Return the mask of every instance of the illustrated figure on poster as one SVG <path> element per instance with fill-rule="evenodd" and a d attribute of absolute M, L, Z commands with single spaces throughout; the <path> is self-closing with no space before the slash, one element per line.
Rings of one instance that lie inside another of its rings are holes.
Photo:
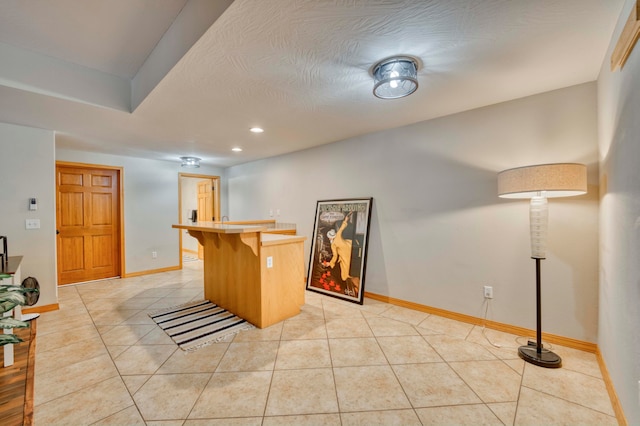
<path fill-rule="evenodd" d="M 340 270 L 340 277 L 347 286 L 348 292 L 357 298 L 359 287 L 359 278 L 350 276 L 352 249 L 353 243 L 351 239 L 344 238 L 343 234 L 348 225 L 352 222 L 352 218 L 353 212 L 349 212 L 342 222 L 337 231 L 333 228 L 327 232 L 327 236 L 330 242 L 331 251 L 333 255 L 330 261 L 324 264 L 333 270 L 338 263 Z"/>

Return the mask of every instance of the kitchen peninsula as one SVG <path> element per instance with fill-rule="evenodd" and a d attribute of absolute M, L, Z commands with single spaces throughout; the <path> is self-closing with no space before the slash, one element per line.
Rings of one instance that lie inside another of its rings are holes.
<path fill-rule="evenodd" d="M 264 224 L 224 224 L 217 222 L 199 222 L 191 224 L 173 224 L 173 228 L 184 229 L 202 244 L 204 251 L 204 290 L 205 298 L 260 328 L 264 328 L 301 313 L 300 308 L 304 303 L 304 293 L 305 289 L 303 247 L 306 237 L 276 233 Z"/>

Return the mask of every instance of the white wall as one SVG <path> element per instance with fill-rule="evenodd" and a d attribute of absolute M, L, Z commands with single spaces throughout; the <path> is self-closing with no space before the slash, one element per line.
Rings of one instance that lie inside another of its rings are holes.
<path fill-rule="evenodd" d="M 611 73 L 609 64 L 610 55 L 635 1 L 628 0 L 623 10 L 608 53 L 605 57 L 598 81 L 598 110 L 601 197 L 600 244 L 600 310 L 598 342 L 629 424 L 640 424 L 640 334 L 638 330 L 640 323 L 640 67 L 640 44 L 636 46 L 623 69 Z"/>
<path fill-rule="evenodd" d="M 589 165 L 591 184 L 597 184 L 596 85 L 590 83 L 399 128 L 367 135 L 291 154 L 228 168 L 229 216 L 235 220 L 267 218 L 270 209 L 282 211 L 278 220 L 297 223 L 299 234 L 311 237 L 316 200 L 370 196 L 374 198 L 365 290 L 371 292 L 478 317 L 483 315 L 482 285 L 494 286 L 493 320 L 535 329 L 535 264 L 530 258 L 527 201 L 504 201 L 497 197 L 497 172 L 511 167 L 554 162 L 581 162 Z M 550 200 L 550 237 L 548 258 L 543 263 L 543 331 L 595 343 L 597 332 L 597 263 L 598 190 L 593 186 L 587 196 Z M 308 260 L 309 240 L 305 245 Z"/>
<path fill-rule="evenodd" d="M 0 235 L 8 236 L 8 251 L 11 256 L 24 255 L 21 271 L 23 279 L 29 276 L 37 278 L 42 288 L 38 305 L 57 304 L 56 251 L 54 140 L 54 133 L 50 131 L 0 123 Z M 25 219 L 40 219 L 41 229 L 25 230 Z M 33 197 L 38 199 L 38 211 L 28 211 L 28 199 Z"/>
<path fill-rule="evenodd" d="M 179 201 L 178 197 L 179 172 L 184 172 L 179 162 L 162 161 L 61 149 L 56 149 L 56 160 L 123 167 L 124 174 L 125 273 L 132 273 L 176 266 L 179 264 L 179 231 L 170 227 L 178 222 Z M 222 176 L 223 170 L 219 168 L 203 166 L 196 172 L 209 175 Z M 221 194 L 223 210 L 225 205 L 226 189 L 223 181 Z M 157 259 L 152 259 L 152 251 L 157 252 Z"/>

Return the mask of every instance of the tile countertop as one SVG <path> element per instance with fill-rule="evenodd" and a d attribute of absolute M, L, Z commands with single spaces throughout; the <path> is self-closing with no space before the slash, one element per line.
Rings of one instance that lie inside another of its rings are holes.
<path fill-rule="evenodd" d="M 267 230 L 267 226 L 255 225 L 245 225 L 223 224 L 216 222 L 198 222 L 191 224 L 176 224 L 172 225 L 173 228 L 197 231 L 219 233 L 226 233 L 230 234 L 247 233 L 259 232 Z"/>
<path fill-rule="evenodd" d="M 277 228 L 264 226 L 244 225 L 223 224 L 216 222 L 197 222 L 196 224 L 184 225 L 172 225 L 173 228 L 184 229 L 191 231 L 210 232 L 214 233 L 237 234 L 260 232 L 264 232 L 261 235 L 261 245 L 266 246 L 306 241 L 306 237 L 293 235 L 270 234 L 263 231 L 276 229 L 295 229 L 295 224 L 283 224 L 285 227 Z M 292 227 L 286 227 L 286 225 L 292 225 Z"/>
<path fill-rule="evenodd" d="M 289 230 L 296 231 L 296 224 L 292 223 L 268 222 L 257 221 L 254 223 L 248 221 L 240 223 L 234 223 L 232 222 L 223 224 L 220 222 L 209 222 L 203 221 L 186 224 L 178 224 L 171 226 L 174 228 L 190 230 L 195 230 L 207 232 L 228 233 L 237 233 L 258 232 L 268 230 L 273 230 L 284 231 Z"/>

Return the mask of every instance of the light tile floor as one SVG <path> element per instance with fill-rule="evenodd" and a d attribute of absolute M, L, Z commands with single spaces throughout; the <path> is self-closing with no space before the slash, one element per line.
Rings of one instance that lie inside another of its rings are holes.
<path fill-rule="evenodd" d="M 35 425 L 323 425 L 440 425 L 447 424 L 490 425 L 617 424 L 594 353 L 556 346 L 555 350 L 563 359 L 563 369 L 546 369 L 526 364 L 517 357 L 518 337 L 487 329 L 485 334 L 501 349 L 488 344 L 479 327 L 367 299 L 362 306 L 308 292 L 302 314 L 268 328 L 242 332 L 226 342 L 217 343 L 189 353 L 181 351 L 150 319 L 146 312 L 202 298 L 202 263 L 190 262 L 180 271 L 59 288 L 60 310 L 43 314 L 38 321 L 35 387 Z"/>

